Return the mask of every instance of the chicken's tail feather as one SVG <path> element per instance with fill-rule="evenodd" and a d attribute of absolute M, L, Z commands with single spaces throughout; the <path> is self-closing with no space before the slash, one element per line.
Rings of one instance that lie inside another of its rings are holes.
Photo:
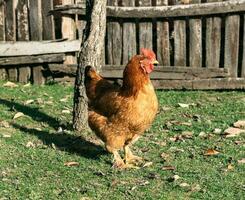
<path fill-rule="evenodd" d="M 105 132 L 106 127 L 108 120 L 107 122 L 107 117 L 103 116 L 96 112 L 91 110 L 90 112 L 89 110 L 89 121 L 88 119 L 89 125 L 94 132 L 95 130 L 95 132 L 97 135 L 99 137 L 104 141 L 106 137 Z"/>

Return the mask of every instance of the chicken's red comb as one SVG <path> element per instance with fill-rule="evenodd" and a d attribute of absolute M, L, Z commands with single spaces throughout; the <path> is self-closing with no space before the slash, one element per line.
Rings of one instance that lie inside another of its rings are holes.
<path fill-rule="evenodd" d="M 143 55 L 143 56 L 148 58 L 155 59 L 156 57 L 155 53 L 151 50 L 150 49 L 142 48 L 141 49 L 140 53 L 141 51 L 141 55 Z"/>

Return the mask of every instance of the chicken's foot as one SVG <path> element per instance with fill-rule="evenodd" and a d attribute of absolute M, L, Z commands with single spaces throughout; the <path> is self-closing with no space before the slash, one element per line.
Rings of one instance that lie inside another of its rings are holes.
<path fill-rule="evenodd" d="M 142 160 L 144 159 L 138 156 L 133 155 L 133 154 L 130 149 L 128 145 L 127 144 L 124 148 L 125 154 L 125 163 L 128 164 L 134 164 L 140 162 L 144 161 Z"/>
<path fill-rule="evenodd" d="M 128 163 L 124 163 L 123 159 L 121 157 L 118 152 L 119 151 L 113 151 L 114 158 L 114 162 L 113 167 L 115 168 L 124 169 L 129 168 L 133 168 L 138 169 L 138 167 Z"/>

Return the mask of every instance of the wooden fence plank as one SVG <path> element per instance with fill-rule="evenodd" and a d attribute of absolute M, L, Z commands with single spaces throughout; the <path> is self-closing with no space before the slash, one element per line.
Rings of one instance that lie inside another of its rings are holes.
<path fill-rule="evenodd" d="M 29 7 L 30 7 L 29 11 L 30 17 L 30 36 L 31 40 L 35 41 L 42 40 L 42 18 L 41 1 L 43 0 L 36 0 L 34 1 L 29 1 Z"/>
<path fill-rule="evenodd" d="M 244 22 L 243 37 L 243 55 L 242 66 L 241 73 L 241 77 L 245 78 L 245 14 L 244 17 Z"/>
<path fill-rule="evenodd" d="M 174 23 L 174 65 L 177 66 L 186 66 L 186 21 L 184 20 L 175 20 Z M 175 4 L 180 4 L 181 2 L 174 0 Z M 175 5 L 177 6 L 179 5 Z"/>
<path fill-rule="evenodd" d="M 5 2 L 6 4 L 6 17 L 5 21 L 6 25 L 5 29 L 6 33 L 5 32 L 6 41 L 16 41 L 16 25 L 15 8 L 15 0 L 9 0 Z M 13 67 L 7 70 L 8 75 L 8 79 L 11 81 L 17 81 L 17 69 Z M 4 53 L 0 53 L 1 57 L 3 54 Z"/>
<path fill-rule="evenodd" d="M 4 2 L 1 3 L 0 1 L 0 41 L 4 41 L 5 39 L 5 11 L 4 13 L 5 7 Z M 5 80 L 6 78 L 6 70 L 3 68 L 1 68 L 0 71 L 0 80 Z"/>
<path fill-rule="evenodd" d="M 31 40 L 36 41 L 42 40 L 42 12 L 41 8 L 42 8 L 41 0 L 37 0 L 35 1 L 29 1 L 30 11 L 30 32 Z M 32 73 L 33 83 L 36 84 L 43 84 L 45 81 L 42 71 L 43 70 L 43 66 L 41 65 L 37 65 L 33 67 L 32 68 Z M 32 57 L 30 57 L 30 60 L 32 60 Z M 40 61 L 42 60 L 41 58 Z"/>
<path fill-rule="evenodd" d="M 59 62 L 63 62 L 64 60 L 65 54 L 49 54 L 47 55 L 26 56 L 17 56 L 11 57 L 0 57 L 0 66 L 4 66 L 6 67 L 16 65 L 31 64 L 48 63 Z"/>
<path fill-rule="evenodd" d="M 82 19 L 79 18 L 79 15 L 76 15 L 76 25 L 79 39 L 82 39 L 83 37 L 83 32 L 85 28 L 86 24 L 86 20 Z M 86 0 L 76 0 L 76 4 L 77 4 L 84 7 L 85 9 L 86 5 Z"/>
<path fill-rule="evenodd" d="M 28 41 L 29 39 L 29 32 L 28 13 L 28 1 L 26 0 L 19 0 L 18 3 L 16 10 L 17 16 L 17 37 L 18 41 Z M 18 81 L 22 83 L 26 83 L 29 81 L 31 74 L 31 72 L 30 67 L 25 67 L 23 66 L 18 68 Z"/>
<path fill-rule="evenodd" d="M 170 54 L 169 35 L 169 22 L 166 20 L 162 20 L 164 21 L 157 21 L 157 59 L 161 65 L 166 66 L 170 66 Z M 156 5 L 159 6 L 163 6 L 163 5 L 167 6 L 168 4 L 168 0 L 156 0 Z"/>
<path fill-rule="evenodd" d="M 202 67 L 202 23 L 201 19 L 190 19 L 189 22 L 189 27 L 190 31 L 189 34 L 190 42 L 189 47 L 190 55 L 189 53 L 190 66 L 193 67 Z M 201 3 L 201 0 L 192 0 L 191 3 Z"/>
<path fill-rule="evenodd" d="M 71 41 L 32 41 L 26 42 L 22 41 L 18 42 L 0 42 L 0 53 L 1 57 L 15 56 L 32 55 L 51 54 L 55 53 L 59 53 L 76 52 L 80 50 L 80 44 L 81 44 L 80 40 L 75 40 Z"/>
<path fill-rule="evenodd" d="M 123 64 L 127 64 L 130 58 L 137 53 L 136 46 L 137 48 L 136 41 L 136 23 L 132 22 L 123 22 L 123 55 L 122 62 Z M 124 0 L 122 6 L 135 6 L 135 2 L 131 0 Z"/>
<path fill-rule="evenodd" d="M 225 33 L 226 31 L 225 38 L 225 64 L 224 64 L 226 68 L 229 68 L 230 73 L 231 77 L 237 77 L 238 73 L 238 64 L 239 44 L 240 16 L 236 15 L 226 16 L 226 22 Z"/>
<path fill-rule="evenodd" d="M 139 25 L 139 48 L 146 48 L 153 49 L 153 43 L 152 38 L 153 40 L 152 31 L 152 23 L 148 22 L 140 22 Z M 151 6 L 151 0 L 138 0 L 139 7 L 140 6 Z"/>
<path fill-rule="evenodd" d="M 219 17 L 210 17 L 206 19 L 206 67 L 216 67 L 218 68 L 220 64 L 221 46 L 221 18 Z M 209 2 L 216 2 L 221 1 L 223 0 L 206 0 Z"/>
<path fill-rule="evenodd" d="M 186 66 L 186 21 L 184 20 L 175 20 L 174 23 L 174 65 L 177 66 Z"/>
<path fill-rule="evenodd" d="M 65 15 L 63 16 L 62 17 L 62 38 L 66 38 L 70 40 L 72 40 L 76 39 L 76 32 L 75 25 L 75 21 L 71 15 Z M 65 64 L 74 64 L 76 62 L 76 58 L 74 57 L 74 53 L 68 53 L 66 57 Z M 62 0 L 62 4 L 65 5 L 69 4 L 73 4 L 75 3 L 74 0 Z"/>
<path fill-rule="evenodd" d="M 239 89 L 244 90 L 245 88 L 245 79 L 231 78 L 217 78 L 215 79 L 210 79 L 190 80 L 181 80 L 183 81 L 175 80 L 157 80 L 153 81 L 153 84 L 155 88 L 160 89 L 178 89 L 197 90 L 215 90 L 213 89 L 220 90 L 228 89 L 230 90 Z"/>
<path fill-rule="evenodd" d="M 0 3 L 0 41 L 4 41 L 5 39 L 5 14 L 4 9 L 5 11 L 4 1 L 1 5 Z"/>
<path fill-rule="evenodd" d="M 107 43 L 106 47 L 107 55 L 107 60 L 108 64 L 112 64 L 119 65 L 121 64 L 122 56 L 121 58 L 122 52 L 122 30 L 120 25 L 119 22 L 116 22 L 110 21 L 108 22 L 107 23 Z M 114 6 L 118 6 L 117 0 L 108 0 L 108 5 Z"/>
<path fill-rule="evenodd" d="M 228 77 L 228 74 L 229 75 L 227 70 L 223 68 L 195 68 L 193 69 L 189 67 L 182 67 L 162 66 L 158 66 L 160 67 L 156 67 L 150 77 L 155 80 L 184 80 L 201 79 L 223 77 Z M 101 71 L 101 75 L 106 78 L 122 78 L 123 75 L 123 71 L 125 67 L 120 65 L 119 66 L 111 65 L 107 65 L 103 66 Z M 52 65 L 49 65 L 49 70 L 55 73 L 63 73 L 71 76 L 75 76 L 76 72 L 76 65 L 75 65 L 50 64 Z"/>
<path fill-rule="evenodd" d="M 130 18 L 134 19 L 139 18 L 137 19 L 144 18 L 155 18 L 176 17 L 197 16 L 208 15 L 219 14 L 239 12 L 244 12 L 245 8 L 245 0 L 231 0 L 227 2 L 204 3 L 200 4 L 181 5 L 177 5 L 173 7 L 171 6 L 145 7 L 119 7 L 107 6 L 107 16 L 117 18 Z M 85 10 L 84 6 L 76 5 L 70 5 L 66 6 L 59 6 L 54 10 L 50 12 L 52 13 L 56 12 L 63 14 L 76 14 L 85 15 Z M 174 0 L 180 2 L 180 0 Z M 132 3 L 135 1 L 129 1 Z M 124 3 L 125 0 L 121 2 Z"/>
<path fill-rule="evenodd" d="M 51 40 L 55 38 L 54 23 L 53 16 L 51 16 L 49 15 L 49 11 L 53 9 L 53 0 L 42 0 L 42 14 L 43 30 L 43 40 Z"/>

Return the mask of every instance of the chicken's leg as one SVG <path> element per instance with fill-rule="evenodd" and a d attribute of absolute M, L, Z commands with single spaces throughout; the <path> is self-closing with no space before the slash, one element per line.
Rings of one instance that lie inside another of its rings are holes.
<path fill-rule="evenodd" d="M 117 150 L 115 150 L 114 152 L 113 150 L 114 162 L 113 167 L 118 168 L 125 168 L 125 164 L 123 160 L 119 154 Z"/>
<path fill-rule="evenodd" d="M 124 163 L 123 159 L 121 158 L 118 152 L 119 151 L 114 150 L 116 151 L 113 151 L 114 158 L 114 162 L 113 167 L 121 169 L 131 168 L 135 168 L 137 169 L 139 168 L 135 166 L 130 164 L 131 163 Z"/>
<path fill-rule="evenodd" d="M 143 161 L 143 158 L 133 155 L 133 154 L 130 149 L 128 145 L 126 145 L 124 146 L 125 156 L 125 160 L 126 164 L 135 164 L 135 163 Z"/>

